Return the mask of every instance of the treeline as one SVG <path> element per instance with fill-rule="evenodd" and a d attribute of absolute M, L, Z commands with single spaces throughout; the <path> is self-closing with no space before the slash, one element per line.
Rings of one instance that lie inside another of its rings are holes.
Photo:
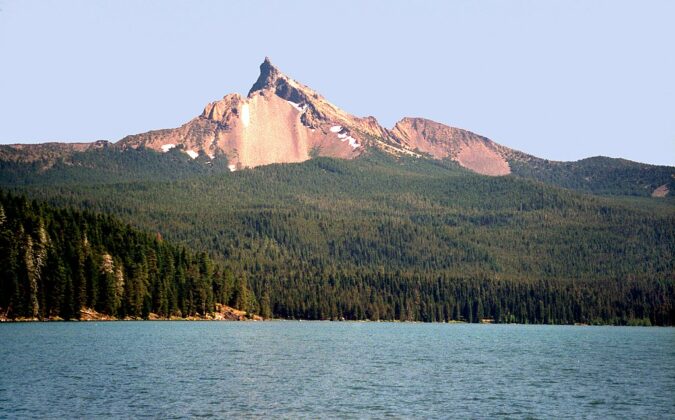
<path fill-rule="evenodd" d="M 526 283 L 509 280 L 459 278 L 448 275 L 411 273 L 382 270 L 378 272 L 318 272 L 308 276 L 300 273 L 279 279 L 256 277 L 252 287 L 265 296 L 271 296 L 269 311 L 280 317 L 294 319 L 396 320 L 403 321 L 446 322 L 451 321 L 538 324 L 571 324 L 576 323 L 626 325 L 675 325 L 675 291 L 674 282 L 631 279 L 627 281 L 541 281 Z"/>
<path fill-rule="evenodd" d="M 204 253 L 195 254 L 184 248 L 166 242 L 156 235 L 144 233 L 112 217 L 55 208 L 0 191 L 0 316 L 11 319 L 21 318 L 42 319 L 51 318 L 78 319 L 82 308 L 89 308 L 114 317 L 146 318 L 152 313 L 162 317 L 183 317 L 205 315 L 213 312 L 218 302 L 246 310 L 255 310 L 257 305 L 244 277 L 235 278 L 232 272 L 215 263 Z"/>

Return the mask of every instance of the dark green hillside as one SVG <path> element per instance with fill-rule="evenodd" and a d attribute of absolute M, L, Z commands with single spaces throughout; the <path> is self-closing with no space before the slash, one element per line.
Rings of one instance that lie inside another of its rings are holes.
<path fill-rule="evenodd" d="M 627 160 L 604 157 L 594 157 L 572 162 L 559 162 L 536 159 L 525 161 L 510 161 L 513 174 L 523 177 L 538 180 L 549 184 L 571 189 L 605 195 L 619 195 L 650 196 L 659 187 L 666 185 L 670 192 L 671 198 L 675 188 L 675 168 L 666 166 L 659 166 L 644 164 Z"/>
<path fill-rule="evenodd" d="M 159 153 L 149 149 L 123 149 L 111 144 L 81 152 L 50 151 L 49 144 L 38 150 L 18 151 L 9 146 L 0 145 L 0 187 L 10 188 L 22 185 L 49 185 L 102 184 L 147 181 L 169 181 L 225 172 L 229 172 L 226 157 L 221 156 L 211 159 L 203 155 L 194 160 L 176 148 L 166 153 Z M 601 195 L 620 196 L 640 196 L 649 197 L 658 188 L 664 186 L 669 190 L 666 199 L 672 201 L 675 188 L 675 167 L 649 165 L 626 160 L 603 157 L 595 157 L 572 162 L 555 162 L 531 157 L 527 159 L 514 159 L 509 162 L 514 175 L 569 189 Z M 430 161 L 421 158 L 417 162 L 424 168 L 436 165 L 450 169 L 458 169 L 458 165 L 452 162 Z M 381 153 L 373 150 L 368 155 L 377 155 Z"/>
<path fill-rule="evenodd" d="M 269 166 L 237 172 L 194 176 L 186 180 L 58 186 L 22 187 L 22 191 L 60 206 L 67 205 L 120 215 L 123 219 L 221 259 L 235 274 L 247 276 L 264 314 L 298 318 L 403 319 L 434 321 L 454 319 L 560 323 L 582 322 L 675 324 L 675 269 L 675 214 L 671 202 L 648 199 L 617 199 L 585 195 L 514 177 L 493 178 L 476 175 L 437 162 L 421 160 L 397 160 L 375 153 L 366 158 L 350 161 L 319 158 L 300 164 Z"/>
<path fill-rule="evenodd" d="M 46 185 L 95 184 L 121 182 L 133 182 L 143 180 L 170 180 L 181 179 L 196 175 L 227 171 L 227 161 L 223 156 L 210 162 L 206 155 L 193 159 L 176 148 L 166 153 L 160 153 L 147 149 L 128 149 L 124 150 L 111 146 L 81 152 L 77 152 L 64 156 L 42 158 L 27 162 L 16 159 L 3 158 L 2 148 L 8 150 L 9 146 L 0 146 L 0 187 L 12 187 L 22 185 Z"/>
<path fill-rule="evenodd" d="M 205 315 L 214 311 L 216 303 L 225 303 L 248 309 L 256 306 L 242 279 L 236 281 L 231 272 L 214 263 L 205 253 L 196 254 L 130 227 L 112 217 L 58 209 L 0 192 L 0 318 L 61 318 L 66 319 L 79 318 L 81 308 L 90 308 L 108 316 L 146 318 L 151 312 L 164 317 Z"/>

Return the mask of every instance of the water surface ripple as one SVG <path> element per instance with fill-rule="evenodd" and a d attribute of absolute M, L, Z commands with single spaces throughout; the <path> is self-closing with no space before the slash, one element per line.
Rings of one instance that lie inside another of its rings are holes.
<path fill-rule="evenodd" d="M 406 417 L 445 418 L 449 417 L 622 418 L 675 418 L 675 328 L 415 324 L 379 323 L 283 322 L 238 323 L 222 322 L 99 322 L 93 323 L 33 323 L 0 325 L 0 418 L 89 418 L 282 417 L 286 418 L 363 417 Z"/>

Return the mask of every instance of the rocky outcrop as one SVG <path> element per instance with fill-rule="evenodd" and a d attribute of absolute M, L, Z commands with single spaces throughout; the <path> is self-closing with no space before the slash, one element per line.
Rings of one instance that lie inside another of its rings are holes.
<path fill-rule="evenodd" d="M 437 159 L 449 159 L 457 162 L 462 166 L 480 174 L 491 175 L 506 175 L 510 173 L 510 168 L 507 160 L 510 149 L 501 146 L 486 138 L 466 130 L 447 126 L 433 121 L 421 118 L 404 118 L 396 124 L 390 133 L 408 148 L 428 154 Z"/>
<path fill-rule="evenodd" d="M 651 195 L 652 197 L 661 198 L 666 197 L 669 193 L 669 189 L 667 184 L 665 184 L 660 186 L 653 191 Z"/>
<path fill-rule="evenodd" d="M 261 316 L 236 309 L 226 305 L 216 304 L 214 312 L 203 315 L 190 316 L 186 317 L 178 316 L 163 317 L 153 313 L 148 314 L 147 320 L 155 321 L 160 320 L 166 321 L 171 320 L 192 320 L 199 321 L 204 320 L 227 321 L 263 321 Z M 96 311 L 95 309 L 83 307 L 80 311 L 79 321 L 130 321 L 143 320 L 142 318 L 126 317 L 121 319 Z M 59 317 L 52 317 L 41 319 L 36 317 L 32 318 L 8 318 L 5 311 L 0 310 L 0 322 L 26 322 L 49 321 L 64 321 Z"/>

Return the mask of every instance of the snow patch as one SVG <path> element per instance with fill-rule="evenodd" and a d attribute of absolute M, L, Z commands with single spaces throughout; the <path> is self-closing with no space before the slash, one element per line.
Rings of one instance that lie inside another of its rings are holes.
<path fill-rule="evenodd" d="M 345 134 L 341 134 L 337 136 L 342 142 L 347 141 L 352 148 L 358 148 L 360 145 L 355 138 L 352 137 Z"/>
<path fill-rule="evenodd" d="M 171 149 L 176 147 L 175 144 L 165 144 L 161 146 L 161 148 L 163 152 L 167 152 Z"/>
<path fill-rule="evenodd" d="M 214 159 L 215 155 L 214 153 L 209 153 L 207 154 L 210 159 Z"/>
<path fill-rule="evenodd" d="M 193 159 L 197 158 L 199 154 L 197 154 L 199 153 L 192 150 L 187 150 L 186 153 Z"/>
<path fill-rule="evenodd" d="M 250 122 L 250 116 L 249 105 L 245 103 L 242 106 L 241 115 L 241 119 L 244 126 L 244 127 L 248 127 L 248 126 Z"/>
<path fill-rule="evenodd" d="M 236 165 L 232 164 L 230 164 L 229 166 L 228 164 L 228 169 L 232 172 L 236 171 Z"/>
<path fill-rule="evenodd" d="M 297 110 L 302 113 L 303 112 L 308 108 L 307 104 L 299 105 L 301 104 L 290 101 L 286 101 L 290 104 Z"/>
<path fill-rule="evenodd" d="M 345 132 L 341 132 L 344 130 L 343 129 L 341 126 L 334 126 L 330 128 L 330 131 L 334 133 L 338 133 L 337 136 L 342 142 L 347 141 L 351 147 L 355 149 L 356 148 L 360 146 L 356 139 L 350 136 Z"/>

